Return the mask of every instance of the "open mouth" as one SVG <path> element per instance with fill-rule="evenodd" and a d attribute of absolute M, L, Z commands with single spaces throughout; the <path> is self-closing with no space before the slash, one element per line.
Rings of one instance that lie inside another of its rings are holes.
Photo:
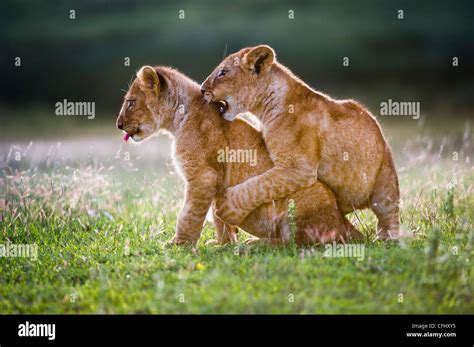
<path fill-rule="evenodd" d="M 220 114 L 222 115 L 227 111 L 229 107 L 228 103 L 224 100 L 219 100 L 218 102 L 217 100 L 218 109 Z"/>
<path fill-rule="evenodd" d="M 139 129 L 131 129 L 133 130 L 128 130 L 124 131 L 123 138 L 123 139 L 126 143 L 131 137 L 134 141 L 136 141 L 140 138 L 139 137 L 137 134 L 139 133 Z"/>
<path fill-rule="evenodd" d="M 221 100 L 216 101 L 218 108 L 220 114 L 222 118 L 228 121 L 232 121 L 236 118 L 237 114 L 235 113 L 235 109 L 231 106 L 227 100 L 219 99 Z"/>

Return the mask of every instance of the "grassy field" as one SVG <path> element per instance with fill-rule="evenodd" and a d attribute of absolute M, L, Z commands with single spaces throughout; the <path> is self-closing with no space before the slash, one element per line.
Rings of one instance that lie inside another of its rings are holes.
<path fill-rule="evenodd" d="M 60 143 L 35 141 L 28 147 L 28 143 L 2 143 L 0 169 L 0 244 L 38 244 L 37 260 L 29 258 L 0 257 L 0 313 L 474 313 L 473 283 L 474 225 L 474 182 L 472 133 L 468 124 L 462 123 L 457 127 L 429 129 L 408 121 L 404 126 L 391 124 L 384 128 L 393 147 L 401 182 L 403 228 L 414 237 L 395 242 L 374 242 L 375 219 L 369 211 L 349 216 L 366 237 L 364 259 L 323 257 L 324 247 L 275 249 L 262 247 L 234 246 L 205 247 L 204 242 L 213 237 L 213 226 L 207 222 L 200 243 L 194 248 L 164 248 L 163 243 L 173 235 L 183 193 L 183 184 L 174 172 L 169 157 L 169 142 L 162 138 L 149 141 L 141 146 L 121 145 L 119 135 L 104 140 L 90 139 L 85 144 L 71 138 Z M 241 241 L 247 237 L 240 233 Z"/>

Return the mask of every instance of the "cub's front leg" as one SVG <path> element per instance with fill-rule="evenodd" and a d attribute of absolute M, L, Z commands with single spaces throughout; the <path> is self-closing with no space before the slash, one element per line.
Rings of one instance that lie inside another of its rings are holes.
<path fill-rule="evenodd" d="M 238 185 L 227 188 L 222 198 L 217 201 L 217 215 L 224 221 L 232 225 L 240 225 L 248 214 L 262 204 L 288 196 L 296 191 L 313 185 L 317 180 L 317 166 L 313 167 L 304 157 L 299 160 L 295 159 L 284 162 L 275 163 L 275 166 L 261 175 L 253 177 Z"/>
<path fill-rule="evenodd" d="M 215 227 L 215 231 L 216 239 L 207 240 L 206 245 L 214 245 L 235 244 L 238 240 L 237 236 L 238 228 L 225 223 L 217 216 L 215 211 L 215 207 L 213 207 L 213 219 Z"/>
<path fill-rule="evenodd" d="M 175 244 L 179 245 L 196 243 L 200 236 L 207 212 L 209 209 L 217 191 L 218 183 L 218 175 L 213 171 L 208 171 L 187 182 L 185 198 L 184 204 L 179 214 L 175 235 L 167 244 Z"/>
<path fill-rule="evenodd" d="M 319 141 L 313 131 L 307 131 L 297 135 L 288 133 L 285 126 L 281 126 L 282 130 L 272 130 L 264 139 L 275 166 L 260 175 L 255 176 L 240 184 L 227 188 L 223 196 L 216 204 L 218 216 L 224 221 L 232 225 L 239 225 L 251 211 L 261 205 L 287 196 L 299 190 L 313 185 L 317 180 L 317 173 L 320 157 L 320 148 Z"/>

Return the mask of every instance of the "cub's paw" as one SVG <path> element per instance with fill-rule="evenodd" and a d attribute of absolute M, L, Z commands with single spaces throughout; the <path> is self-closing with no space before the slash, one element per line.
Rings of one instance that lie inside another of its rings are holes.
<path fill-rule="evenodd" d="M 234 211 L 230 210 L 223 210 L 221 211 L 217 211 L 217 214 L 219 218 L 220 218 L 228 224 L 231 225 L 236 226 L 240 225 L 245 218 L 245 216 L 242 212 L 238 213 Z"/>
<path fill-rule="evenodd" d="M 216 239 L 212 239 L 207 241 L 206 240 L 205 246 L 215 246 L 220 245 L 219 241 Z"/>
<path fill-rule="evenodd" d="M 233 244 L 237 242 L 235 241 L 228 239 L 230 240 L 223 240 L 219 241 L 218 239 L 212 239 L 207 241 L 206 240 L 205 246 L 211 246 L 224 245 Z"/>
<path fill-rule="evenodd" d="M 229 194 L 227 189 L 223 197 L 217 200 L 216 205 L 216 213 L 218 217 L 226 223 L 232 225 L 237 226 L 241 224 L 246 217 L 246 213 L 235 204 L 235 200 L 230 192 Z"/>
<path fill-rule="evenodd" d="M 250 237 L 252 238 L 249 238 L 245 240 L 244 239 L 244 244 L 249 245 L 251 245 L 262 244 L 262 240 L 260 238 L 254 237 Z"/>
<path fill-rule="evenodd" d="M 399 233 L 392 232 L 388 231 L 382 231 L 378 230 L 376 234 L 375 242 L 376 241 L 383 241 L 398 240 L 400 237 Z"/>
<path fill-rule="evenodd" d="M 184 239 L 178 238 L 175 234 L 175 236 L 164 244 L 165 249 L 166 248 L 169 248 L 175 246 L 187 246 L 194 245 L 196 242 L 197 241 Z"/>

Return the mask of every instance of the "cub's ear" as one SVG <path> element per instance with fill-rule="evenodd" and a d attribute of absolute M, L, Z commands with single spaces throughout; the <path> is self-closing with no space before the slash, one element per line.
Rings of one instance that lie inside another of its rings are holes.
<path fill-rule="evenodd" d="M 158 75 L 153 67 L 149 66 L 143 66 L 137 73 L 137 77 L 139 80 L 141 85 L 148 90 L 158 92 L 160 81 L 159 83 L 159 79 Z"/>
<path fill-rule="evenodd" d="M 270 47 L 266 45 L 260 45 L 253 48 L 248 52 L 244 55 L 243 60 L 244 65 L 258 75 L 262 72 L 268 72 L 275 60 L 275 54 L 274 50 Z"/>

